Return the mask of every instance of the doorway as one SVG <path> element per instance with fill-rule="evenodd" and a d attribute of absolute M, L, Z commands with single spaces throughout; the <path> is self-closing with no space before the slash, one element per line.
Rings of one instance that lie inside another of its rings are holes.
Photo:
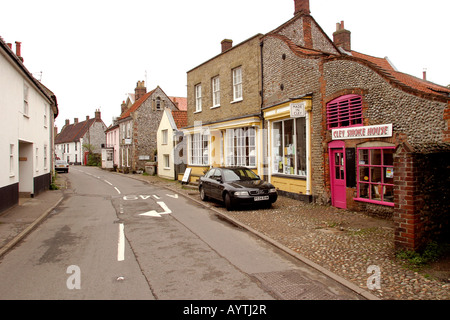
<path fill-rule="evenodd" d="M 345 149 L 342 142 L 342 146 L 336 143 L 332 143 L 335 145 L 329 145 L 329 153 L 330 175 L 331 195 L 332 205 L 338 208 L 347 209 L 346 198 L 346 172 L 345 153 Z"/>

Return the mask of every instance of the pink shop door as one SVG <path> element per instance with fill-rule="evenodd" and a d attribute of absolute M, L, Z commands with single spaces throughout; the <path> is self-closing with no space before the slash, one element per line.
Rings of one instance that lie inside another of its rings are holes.
<path fill-rule="evenodd" d="M 330 149 L 330 173 L 331 191 L 332 205 L 338 208 L 346 209 L 346 191 L 345 168 L 345 154 L 344 149 Z"/>

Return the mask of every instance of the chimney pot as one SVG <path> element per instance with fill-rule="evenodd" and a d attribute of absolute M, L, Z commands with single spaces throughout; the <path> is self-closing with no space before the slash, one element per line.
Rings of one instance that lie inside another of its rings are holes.
<path fill-rule="evenodd" d="M 77 124 L 78 122 L 78 118 L 74 118 L 74 124 Z"/>
<path fill-rule="evenodd" d="M 16 56 L 23 62 L 24 60 L 21 55 L 21 42 L 16 41 L 15 43 L 16 45 Z"/>
<path fill-rule="evenodd" d="M 425 68 L 423 71 L 423 80 L 425 80 L 426 82 L 427 78 L 427 71 Z"/>
<path fill-rule="evenodd" d="M 294 15 L 296 15 L 299 13 L 308 14 L 309 16 L 310 12 L 310 7 L 309 0 L 294 0 L 295 6 L 295 10 Z"/>
<path fill-rule="evenodd" d="M 90 118 L 90 116 L 88 114 L 86 117 L 86 120 L 89 120 Z"/>
<path fill-rule="evenodd" d="M 101 120 L 101 113 L 99 109 L 98 108 L 95 112 L 95 119 L 97 120 Z"/>
<path fill-rule="evenodd" d="M 222 49 L 222 53 L 232 48 L 233 44 L 233 41 L 230 39 L 224 39 L 221 43 Z"/>
<path fill-rule="evenodd" d="M 70 120 L 68 119 L 65 120 L 65 125 L 69 125 L 70 124 Z"/>
<path fill-rule="evenodd" d="M 350 31 L 345 29 L 344 26 L 344 21 L 341 21 L 341 23 L 337 23 L 336 26 L 337 31 L 333 33 L 333 40 L 334 44 L 338 47 L 342 47 L 345 51 L 351 52 L 351 33 Z"/>

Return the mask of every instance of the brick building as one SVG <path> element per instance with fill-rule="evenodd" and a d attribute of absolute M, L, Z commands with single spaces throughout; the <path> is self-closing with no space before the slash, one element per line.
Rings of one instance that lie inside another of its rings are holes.
<path fill-rule="evenodd" d="M 308 0 L 295 0 L 295 13 L 292 19 L 266 35 L 262 38 L 263 90 L 262 109 L 268 130 L 268 178 L 280 191 L 293 196 L 322 203 L 330 203 L 334 206 L 373 213 L 394 219 L 396 226 L 396 246 L 417 249 L 421 247 L 427 239 L 437 236 L 448 236 L 449 179 L 447 159 L 450 151 L 449 118 L 450 89 L 400 72 L 392 64 L 387 58 L 377 58 L 351 50 L 351 31 L 345 30 L 343 22 L 337 24 L 337 29 L 331 41 L 311 15 Z"/>
<path fill-rule="evenodd" d="M 221 53 L 191 70 L 187 72 L 188 104 L 188 125 L 183 131 L 186 138 L 187 148 L 187 164 L 192 170 L 193 175 L 202 175 L 204 170 L 212 166 L 234 166 L 241 165 L 249 167 L 258 172 L 261 168 L 262 158 L 262 148 L 261 89 L 261 66 L 260 43 L 262 35 L 258 34 L 234 47 L 232 41 L 227 39 L 221 41 L 222 49 Z"/>
<path fill-rule="evenodd" d="M 138 81 L 135 90 L 134 103 L 130 106 L 130 100 L 127 100 L 128 104 L 126 103 L 122 104 L 122 113 L 118 120 L 119 128 L 119 140 L 120 148 L 119 153 L 120 165 L 120 169 L 125 172 L 144 170 L 146 162 L 155 161 L 157 150 L 157 131 L 165 108 L 175 111 L 179 111 L 180 102 L 184 98 L 176 98 L 167 96 L 159 86 L 148 93 L 144 81 Z"/>

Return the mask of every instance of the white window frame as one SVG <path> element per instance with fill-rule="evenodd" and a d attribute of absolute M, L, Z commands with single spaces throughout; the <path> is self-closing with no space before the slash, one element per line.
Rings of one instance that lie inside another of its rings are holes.
<path fill-rule="evenodd" d="M 48 150 L 48 146 L 46 145 L 44 145 L 44 152 L 43 156 L 44 162 L 44 169 L 47 170 L 48 168 L 47 161 L 48 163 L 48 154 L 47 156 Z"/>
<path fill-rule="evenodd" d="M 203 85 L 199 84 L 195 86 L 195 97 L 196 111 L 194 112 L 201 112 L 202 110 L 202 86 Z"/>
<path fill-rule="evenodd" d="M 189 161 L 191 165 L 205 166 L 209 165 L 209 135 L 204 134 L 200 133 L 197 133 L 190 135 L 189 152 Z"/>
<path fill-rule="evenodd" d="M 24 83 L 23 102 L 23 112 L 24 116 L 29 116 L 29 93 L 30 89 L 28 85 Z"/>
<path fill-rule="evenodd" d="M 220 78 L 221 77 L 217 76 L 213 78 L 212 79 L 212 92 L 213 104 L 212 108 L 215 108 L 220 107 Z"/>
<path fill-rule="evenodd" d="M 240 128 L 232 129 L 227 129 L 226 134 L 226 166 L 237 166 L 256 167 L 256 154 L 257 156 L 256 147 L 256 128 L 252 127 L 244 127 Z"/>
<path fill-rule="evenodd" d="M 170 169 L 170 155 L 168 154 L 164 154 L 163 157 L 164 165 L 164 169 Z"/>
<path fill-rule="evenodd" d="M 168 143 L 168 129 L 164 129 L 166 130 L 162 130 L 162 143 L 163 145 L 167 145 Z"/>
<path fill-rule="evenodd" d="M 14 177 L 15 176 L 15 172 L 14 159 L 15 146 L 14 144 L 10 144 L 10 177 Z"/>
<path fill-rule="evenodd" d="M 44 105 L 44 127 L 47 128 L 48 126 L 48 120 L 47 117 L 48 119 L 47 115 L 48 111 L 48 106 L 45 102 Z"/>
<path fill-rule="evenodd" d="M 233 78 L 233 102 L 235 102 L 243 100 L 242 80 L 242 67 L 239 67 L 232 70 Z"/>

